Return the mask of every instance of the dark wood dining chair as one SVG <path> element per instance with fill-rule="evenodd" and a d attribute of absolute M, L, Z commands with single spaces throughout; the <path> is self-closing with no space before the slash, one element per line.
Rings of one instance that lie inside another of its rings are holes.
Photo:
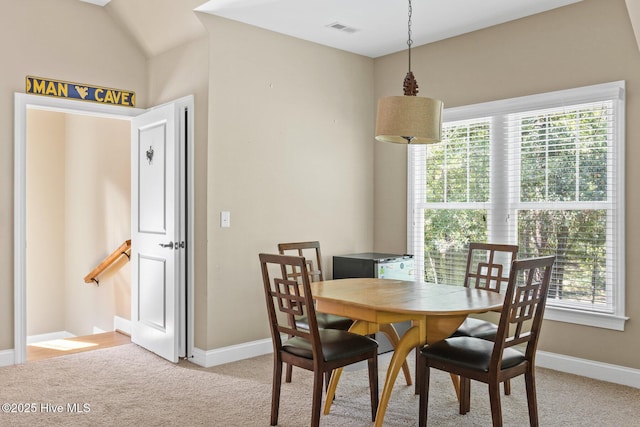
<path fill-rule="evenodd" d="M 278 250 L 280 254 L 287 255 L 291 255 L 304 256 L 306 260 L 309 279 L 312 282 L 324 280 L 322 265 L 322 259 L 319 241 L 309 241 L 305 242 L 300 242 L 282 243 L 278 244 Z M 349 318 L 320 312 L 316 312 L 316 318 L 319 329 L 330 329 L 347 330 L 353 325 L 353 320 Z M 309 329 L 307 316 L 295 317 L 296 327 L 304 329 Z M 302 272 L 290 265 L 288 273 L 288 278 L 299 281 Z M 287 364 L 285 379 L 286 382 L 291 382 L 292 376 L 292 366 Z M 330 372 L 327 372 L 324 385 L 328 386 Z"/>
<path fill-rule="evenodd" d="M 493 426 L 502 426 L 502 417 L 499 387 L 500 383 L 524 373 L 525 380 L 530 426 L 538 426 L 537 400 L 535 382 L 535 356 L 544 312 L 546 304 L 551 272 L 555 257 L 549 256 L 522 260 L 517 260 L 512 263 L 507 287 L 498 325 L 498 329 L 493 341 L 475 337 L 451 337 L 423 348 L 420 353 L 421 374 L 419 408 L 419 427 L 426 426 L 427 420 L 430 368 L 438 369 L 460 377 L 460 414 L 466 414 L 470 409 L 470 381 L 475 380 L 488 384 Z M 524 346 L 524 353 L 516 349 L 515 345 Z"/>
<path fill-rule="evenodd" d="M 517 245 L 472 242 L 469 244 L 464 285 L 468 287 L 488 290 L 501 293 L 501 288 L 507 284 L 509 279 L 509 272 L 508 268 L 517 256 L 518 249 Z M 452 336 L 468 336 L 488 339 L 492 339 L 497 331 L 497 324 L 476 318 L 467 318 Z"/>
<path fill-rule="evenodd" d="M 341 330 L 331 329 L 319 329 L 312 297 L 306 259 L 304 257 L 275 254 L 259 254 L 274 352 L 274 363 L 272 388 L 271 425 L 277 425 L 278 419 L 283 362 L 314 372 L 311 426 L 319 426 L 324 374 L 338 368 L 366 360 L 368 364 L 372 420 L 374 420 L 378 405 L 378 345 L 376 341 L 368 337 Z M 298 328 L 292 317 L 306 316 L 308 320 L 308 329 Z M 297 269 L 302 273 L 299 280 L 291 279 L 288 273 L 293 269 Z M 283 342 L 282 335 L 287 335 L 292 337 Z"/>
<path fill-rule="evenodd" d="M 509 265 L 516 259 L 519 247 L 515 245 L 478 242 L 469 242 L 464 282 L 463 286 L 487 290 L 495 292 L 501 292 L 502 287 L 506 285 L 509 279 Z M 495 323 L 477 318 L 467 317 L 461 325 L 451 336 L 467 336 L 493 340 L 498 327 Z M 504 387 L 505 396 L 510 394 L 510 382 L 505 380 Z M 419 355 L 416 350 L 416 374 L 419 370 L 418 365 Z M 419 391 L 419 381 L 416 381 L 416 395 Z"/>
<path fill-rule="evenodd" d="M 509 279 L 509 272 L 508 268 L 516 258 L 519 249 L 517 245 L 471 242 L 469 245 L 464 286 L 488 290 L 501 293 L 501 288 L 507 284 Z M 481 338 L 489 340 L 493 340 L 497 332 L 498 326 L 492 322 L 480 319 L 468 317 L 452 336 L 464 336 Z M 504 381 L 504 395 L 510 395 L 510 381 Z"/>

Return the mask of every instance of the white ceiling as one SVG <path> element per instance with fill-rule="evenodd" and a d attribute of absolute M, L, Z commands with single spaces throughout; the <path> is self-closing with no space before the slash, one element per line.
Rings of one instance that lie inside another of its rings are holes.
<path fill-rule="evenodd" d="M 234 20 L 306 40 L 374 58 L 406 49 L 407 45 L 408 1 L 390 0 L 210 0 L 195 10 Z M 577 2 L 582 0 L 412 0 L 412 34 L 413 46 L 418 46 L 513 20 Z M 327 26 L 336 22 L 356 30 L 352 32 L 341 31 Z"/>
<path fill-rule="evenodd" d="M 107 5 L 110 14 L 123 24 L 136 39 L 147 55 L 152 56 L 203 33 L 204 29 L 199 23 L 194 10 L 215 15 L 347 51 L 374 58 L 407 49 L 408 0 L 150 0 L 81 0 L 101 6 Z M 412 34 L 413 46 L 418 46 L 524 17 L 581 1 L 577 0 L 412 0 Z M 338 23 L 353 29 L 353 32 L 336 30 L 327 26 Z"/>

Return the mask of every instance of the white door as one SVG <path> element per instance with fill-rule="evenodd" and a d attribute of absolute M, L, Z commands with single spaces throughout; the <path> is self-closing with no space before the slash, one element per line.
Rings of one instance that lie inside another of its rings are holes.
<path fill-rule="evenodd" d="M 132 120 L 132 158 L 131 162 L 132 206 L 131 225 L 132 229 L 131 336 L 133 342 L 175 363 L 182 356 L 180 340 L 184 330 L 183 310 L 181 304 L 185 275 L 183 271 L 185 248 L 181 201 L 184 196 L 181 176 L 182 147 L 181 122 L 176 104 L 172 103 L 152 109 Z"/>

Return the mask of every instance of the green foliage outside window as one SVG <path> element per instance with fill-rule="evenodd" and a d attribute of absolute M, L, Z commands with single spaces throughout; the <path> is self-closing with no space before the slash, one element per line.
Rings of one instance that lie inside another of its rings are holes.
<path fill-rule="evenodd" d="M 473 241 L 478 242 L 487 241 L 486 210 L 462 210 L 436 209 L 425 211 L 425 221 L 424 234 L 425 272 L 424 281 L 435 283 L 457 285 L 462 285 L 464 280 L 468 244 Z"/>
<path fill-rule="evenodd" d="M 521 202 L 584 201 L 607 201 L 607 151 L 609 123 L 607 109 L 603 107 L 598 109 L 579 110 L 557 114 L 532 115 L 521 119 L 521 198 Z"/>
<path fill-rule="evenodd" d="M 520 257 L 532 257 L 548 255 L 556 255 L 556 263 L 553 271 L 549 294 L 550 299 L 586 302 L 595 305 L 602 305 L 606 303 L 606 210 L 571 211 L 527 210 L 518 212 L 518 240 Z"/>
<path fill-rule="evenodd" d="M 573 110 L 545 111 L 513 116 L 509 150 L 517 150 L 518 163 L 506 165 L 490 164 L 491 127 L 488 119 L 445 124 L 443 142 L 426 147 L 424 230 L 424 281 L 462 285 L 464 274 L 468 243 L 490 241 L 488 219 L 492 209 L 477 209 L 478 204 L 490 204 L 490 178 L 508 180 L 508 188 L 520 197 L 509 199 L 508 211 L 516 218 L 511 221 L 520 249 L 519 258 L 547 255 L 556 255 L 549 298 L 558 301 L 588 303 L 594 306 L 607 304 L 607 298 L 607 208 L 598 209 L 598 204 L 607 204 L 609 171 L 608 154 L 611 128 L 609 107 L 605 104 L 576 106 Z M 491 174 L 491 168 L 504 169 L 504 174 L 497 172 Z"/>
<path fill-rule="evenodd" d="M 487 122 L 446 127 L 444 143 L 431 146 L 427 152 L 427 193 L 426 198 L 428 202 L 451 203 L 486 202 L 489 197 L 489 126 Z M 428 282 L 461 285 L 464 280 L 468 243 L 472 241 L 487 241 L 486 209 L 426 209 L 424 219 L 424 235 L 425 249 L 424 280 Z"/>

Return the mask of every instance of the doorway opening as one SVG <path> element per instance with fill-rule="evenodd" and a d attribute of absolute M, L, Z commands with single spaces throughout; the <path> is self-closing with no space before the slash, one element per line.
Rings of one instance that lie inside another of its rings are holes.
<path fill-rule="evenodd" d="M 79 121 L 105 119 L 126 124 L 128 137 L 125 142 L 127 154 L 131 152 L 131 120 L 146 111 L 144 110 L 21 94 L 15 94 L 15 103 L 14 224 L 14 363 L 27 362 L 27 314 L 35 310 L 46 313 L 43 317 L 47 320 L 47 311 L 62 299 L 69 299 L 71 304 L 76 302 L 78 290 L 82 293 L 98 294 L 98 284 L 77 284 L 92 267 L 81 273 L 74 271 L 72 275 L 76 287 L 73 296 L 61 297 L 62 291 L 42 288 L 36 292 L 36 299 L 40 298 L 40 308 L 34 309 L 28 299 L 27 283 L 34 274 L 30 266 L 37 258 L 31 250 L 48 252 L 40 246 L 47 246 L 49 253 L 66 246 L 64 257 L 57 260 L 65 266 L 73 265 L 74 257 L 78 257 L 82 250 L 73 246 L 92 239 L 86 231 L 61 235 L 55 231 L 60 228 L 51 223 L 47 215 L 53 213 L 45 199 L 45 209 L 35 210 L 28 191 L 31 179 L 27 180 L 27 129 L 29 112 L 60 113 Z M 59 186 L 63 185 L 71 188 L 70 202 L 65 200 L 65 204 L 57 203 L 57 210 L 68 209 L 71 214 L 65 214 L 64 227 L 72 230 L 77 224 L 83 204 L 78 197 L 77 187 L 85 184 L 100 175 L 94 169 L 99 162 L 90 163 L 86 160 L 96 157 L 115 168 L 113 159 L 109 159 L 109 151 L 98 154 L 87 146 L 83 146 L 83 137 L 81 133 L 73 136 L 75 147 L 63 162 L 66 176 L 68 166 L 72 165 L 71 177 L 57 178 Z M 115 240 L 115 235 L 122 232 L 122 228 L 130 225 L 131 205 L 138 202 L 131 199 L 131 193 L 127 191 L 128 199 L 125 203 L 119 200 L 115 209 L 110 203 L 92 207 L 95 200 L 83 203 L 86 210 L 93 211 L 84 229 L 97 229 L 104 246 L 104 240 Z M 127 331 L 127 318 L 131 312 L 131 295 L 123 297 L 124 291 L 120 290 L 118 295 L 114 296 L 114 289 L 107 290 L 108 282 L 118 281 L 117 277 L 126 267 L 104 275 L 104 294 L 112 293 L 108 298 L 125 300 L 118 302 L 120 312 L 115 316 L 120 322 L 105 320 L 111 314 L 101 313 L 93 319 L 94 323 L 89 329 L 86 324 L 77 329 L 82 337 L 74 340 L 82 342 L 90 341 L 86 336 L 96 334 L 114 342 L 122 342 L 119 336 L 105 337 L 104 333 L 113 335 L 114 330 Z M 181 352 L 189 357 L 193 352 L 193 257 L 188 255 L 183 271 L 184 284 L 181 293 L 185 295 L 179 302 L 181 311 L 184 315 L 176 329 L 176 334 L 180 336 Z M 189 134 L 189 138 L 184 138 L 185 158 L 180 168 L 184 168 L 186 177 L 185 188 L 188 195 L 183 202 L 185 212 L 193 213 L 193 126 L 192 119 L 193 97 L 187 97 L 180 100 L 180 105 L 192 108 L 179 125 L 184 128 L 185 135 Z M 35 224 L 39 224 L 55 236 L 45 245 L 41 245 L 29 235 L 29 224 L 32 216 L 36 217 Z M 109 197 L 102 195 L 105 200 L 115 194 L 122 198 L 123 183 L 114 186 L 113 182 L 119 179 L 112 176 L 100 183 Z M 187 254 L 191 254 L 193 249 L 192 218 L 184 218 L 186 247 Z M 55 264 L 49 263 L 49 268 L 39 269 L 61 278 L 63 282 L 69 280 Z M 46 155 L 40 160 L 43 169 L 61 169 Z M 46 177 L 41 184 L 45 186 L 54 182 L 49 173 L 39 172 Z M 103 222 L 95 220 L 95 215 L 110 218 L 109 226 L 105 227 Z M 41 282 L 51 282 L 49 277 L 40 277 Z M 131 169 L 129 165 L 125 175 L 130 179 Z M 111 140 L 101 143 L 108 148 Z M 61 155 L 55 149 L 50 155 Z M 129 281 L 132 272 L 127 272 Z M 103 344 L 85 346 L 89 348 Z M 129 181 L 123 187 L 130 186 Z M 74 133 L 79 128 L 74 126 Z M 89 310 L 96 310 L 94 305 Z"/>
<path fill-rule="evenodd" d="M 102 287 L 98 281 L 87 283 L 81 279 L 109 252 L 130 236 L 131 188 L 130 143 L 131 125 L 129 120 L 109 118 L 44 109 L 28 108 L 26 126 L 26 242 L 26 270 L 27 362 L 34 358 L 97 348 L 96 344 L 84 345 L 92 334 L 100 334 L 117 329 L 124 319 L 131 319 L 131 272 L 125 258 L 120 259 L 101 275 Z M 81 341 L 70 341 L 74 337 L 86 337 Z"/>

